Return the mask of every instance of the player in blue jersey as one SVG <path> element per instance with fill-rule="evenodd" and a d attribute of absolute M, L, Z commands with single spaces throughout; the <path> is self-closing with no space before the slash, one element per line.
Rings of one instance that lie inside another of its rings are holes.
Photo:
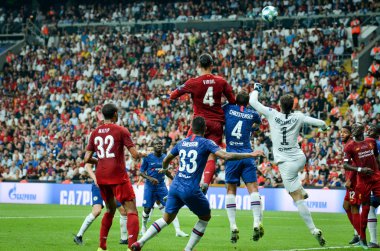
<path fill-rule="evenodd" d="M 173 179 L 172 174 L 168 171 L 165 173 L 159 173 L 160 170 L 162 170 L 162 164 L 164 159 L 167 155 L 162 153 L 163 147 L 163 142 L 158 138 L 153 141 L 153 148 L 154 152 L 145 157 L 143 161 L 142 165 L 140 169 L 140 175 L 146 179 L 144 190 L 143 206 L 144 208 L 142 215 L 142 228 L 141 232 L 143 235 L 146 231 L 146 225 L 148 221 L 151 210 L 154 206 L 155 202 L 159 201 L 160 205 L 160 209 L 164 214 L 165 210 L 166 201 L 163 199 L 168 195 L 168 191 L 165 182 L 165 174 L 168 178 Z M 177 216 L 173 222 L 176 232 L 176 237 L 188 237 L 189 235 L 181 231 L 179 222 Z"/>
<path fill-rule="evenodd" d="M 253 214 L 254 221 L 253 224 L 253 240 L 257 241 L 263 236 L 264 232 L 261 222 L 261 199 L 258 192 L 256 168 L 255 158 L 247 158 L 249 159 L 229 161 L 226 162 L 226 182 L 227 186 L 226 207 L 228 218 L 230 223 L 231 237 L 231 242 L 236 243 L 239 238 L 239 231 L 236 222 L 236 196 L 237 186 L 240 186 L 240 178 L 242 178 L 250 195 L 251 207 Z M 254 110 L 247 108 L 249 101 L 249 97 L 248 93 L 242 92 L 236 96 L 236 104 L 228 104 L 223 107 L 225 115 L 225 134 L 226 138 L 227 152 L 248 153 L 252 151 L 251 140 L 251 134 L 254 128 L 253 125 L 261 123 L 260 115 Z"/>
<path fill-rule="evenodd" d="M 378 244 L 377 235 L 377 217 L 376 210 L 380 203 L 379 199 L 374 196 L 371 196 L 371 201 L 370 210 L 368 216 L 368 227 L 370 235 L 370 241 L 368 245 L 369 248 L 380 248 L 380 245 Z M 380 127 L 379 127 L 375 125 L 371 124 L 368 129 L 367 134 L 368 137 L 376 140 L 377 148 L 380 155 L 380 142 L 379 137 L 380 131 Z"/>
<path fill-rule="evenodd" d="M 169 164 L 175 157 L 179 155 L 180 161 L 178 172 L 173 181 L 170 187 L 164 216 L 152 224 L 152 225 L 140 239 L 131 246 L 132 251 L 140 251 L 144 244 L 174 220 L 180 208 L 186 205 L 192 212 L 198 216 L 199 220 L 194 227 L 186 247 L 185 251 L 193 250 L 194 246 L 199 242 L 204 233 L 211 216 L 211 212 L 208 200 L 202 192 L 199 185 L 209 154 L 212 153 L 225 160 L 234 160 L 263 156 L 263 152 L 259 151 L 247 153 L 230 153 L 222 151 L 214 142 L 203 137 L 206 129 L 206 123 L 204 117 L 195 117 L 192 122 L 192 128 L 193 134 L 176 144 L 176 145 L 165 158 L 163 162 L 163 168 L 162 172 L 166 172 Z"/>
<path fill-rule="evenodd" d="M 93 181 L 92 188 L 92 210 L 90 214 L 86 217 L 79 231 L 74 238 L 74 242 L 79 245 L 83 245 L 83 236 L 85 232 L 90 226 L 95 219 L 100 215 L 103 207 L 103 200 L 100 193 L 100 190 L 96 182 L 96 177 L 92 169 L 92 164 L 85 164 L 85 168 L 87 172 Z M 117 207 L 120 213 L 120 229 L 121 235 L 120 244 L 128 244 L 127 225 L 127 215 L 125 210 L 117 200 Z"/>

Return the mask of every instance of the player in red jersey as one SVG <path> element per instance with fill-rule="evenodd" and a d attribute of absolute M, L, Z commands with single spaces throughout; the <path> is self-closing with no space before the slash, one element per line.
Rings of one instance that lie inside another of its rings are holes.
<path fill-rule="evenodd" d="M 356 186 L 356 172 L 347 170 L 345 173 L 346 181 L 346 193 L 343 204 L 343 207 L 347 215 L 350 222 L 354 228 L 354 235 L 353 239 L 348 243 L 351 244 L 355 244 L 359 242 L 360 240 L 358 233 L 354 226 L 352 213 L 353 214 L 359 214 L 359 211 L 357 207 L 353 207 L 350 205 L 357 205 L 357 202 L 354 189 Z M 342 142 L 344 146 L 346 145 L 352 140 L 351 135 L 351 127 L 349 126 L 343 126 L 340 132 Z M 358 215 L 357 216 L 354 217 L 358 217 Z"/>
<path fill-rule="evenodd" d="M 138 159 L 144 155 L 137 151 L 134 144 L 131 139 L 128 129 L 115 124 L 118 119 L 118 108 L 113 104 L 107 104 L 103 106 L 102 111 L 104 118 L 104 123 L 96 128 L 91 134 L 84 159 L 85 163 L 97 164 L 95 176 L 102 197 L 105 202 L 107 210 L 103 217 L 100 232 L 100 246 L 98 250 L 106 250 L 106 242 L 109 230 L 115 213 L 117 199 L 123 206 L 127 213 L 128 244 L 130 245 L 137 241 L 139 230 L 138 212 L 136 206 L 134 190 L 133 189 L 125 167 L 124 146 L 127 147 L 133 158 Z M 98 159 L 93 158 L 93 155 L 96 150 Z"/>
<path fill-rule="evenodd" d="M 344 151 L 345 155 L 344 160 L 344 167 L 345 169 L 358 172 L 357 177 L 357 183 L 355 189 L 355 193 L 357 196 L 358 203 L 363 208 L 359 219 L 353 215 L 353 222 L 356 229 L 360 235 L 360 245 L 366 249 L 368 248 L 366 240 L 366 231 L 368 215 L 370 208 L 370 203 L 371 191 L 376 198 L 380 198 L 380 176 L 379 165 L 380 161 L 376 141 L 371 138 L 364 139 L 364 127 L 361 123 L 357 123 L 352 126 L 352 134 L 354 140 L 350 142 L 345 146 Z M 355 166 L 351 165 L 355 163 Z"/>
<path fill-rule="evenodd" d="M 205 138 L 212 140 L 218 145 L 222 145 L 224 118 L 224 113 L 222 109 L 221 100 L 223 94 L 226 97 L 229 103 L 235 103 L 235 97 L 231 87 L 224 78 L 211 74 L 213 66 L 213 59 L 210 54 L 204 53 L 199 58 L 199 65 L 201 73 L 199 77 L 189 79 L 181 86 L 171 93 L 170 99 L 174 100 L 186 93 L 190 94 L 193 101 L 193 117 L 200 116 L 205 117 L 207 130 L 206 128 Z M 214 154 L 210 154 L 204 172 L 204 184 L 202 187 L 203 192 L 207 191 L 208 186 L 211 182 L 215 172 L 215 162 L 216 158 Z M 193 134 L 191 128 L 188 133 L 188 137 Z"/>

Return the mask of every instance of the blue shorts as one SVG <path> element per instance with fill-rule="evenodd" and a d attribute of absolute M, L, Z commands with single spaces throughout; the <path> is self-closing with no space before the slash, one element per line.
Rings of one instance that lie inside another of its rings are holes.
<path fill-rule="evenodd" d="M 93 203 L 92 204 L 93 206 L 99 204 L 103 207 L 102 208 L 104 207 L 103 199 L 102 199 L 99 187 L 98 187 L 94 184 L 92 184 L 92 199 Z M 122 206 L 120 202 L 116 200 L 117 206 L 118 207 Z"/>
<path fill-rule="evenodd" d="M 208 201 L 204 194 L 202 193 L 200 189 L 195 191 L 191 191 L 187 192 L 179 191 L 173 186 L 169 191 L 168 198 L 166 203 L 165 212 L 169 214 L 178 213 L 179 210 L 185 205 L 195 214 L 198 216 L 206 216 L 211 214 L 210 206 Z"/>
<path fill-rule="evenodd" d="M 370 201 L 370 205 L 376 208 L 380 205 L 380 198 L 376 197 L 372 195 L 371 196 Z"/>
<path fill-rule="evenodd" d="M 166 205 L 166 202 L 164 201 L 164 197 L 168 195 L 168 191 L 166 186 L 164 183 L 161 185 L 152 186 L 146 184 L 144 188 L 144 192 L 143 205 L 144 208 L 153 208 L 155 202 L 158 201 L 164 206 Z"/>
<path fill-rule="evenodd" d="M 225 171 L 226 183 L 229 184 L 235 184 L 240 185 L 240 178 L 242 178 L 245 183 L 248 183 L 257 182 L 257 177 L 256 170 L 257 170 L 254 158 L 249 158 L 247 159 L 231 161 L 227 161 Z"/>

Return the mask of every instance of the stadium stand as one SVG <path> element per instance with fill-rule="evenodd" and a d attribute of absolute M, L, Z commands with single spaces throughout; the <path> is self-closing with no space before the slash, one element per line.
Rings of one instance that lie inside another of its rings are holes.
<path fill-rule="evenodd" d="M 327 120 L 332 127 L 328 133 L 317 133 L 311 128 L 305 126 L 300 143 L 309 161 L 302 174 L 304 185 L 331 188 L 344 186 L 344 171 L 342 167 L 342 145 L 339 139 L 339 128 L 357 121 L 376 124 L 380 123 L 380 100 L 379 68 L 375 58 L 379 53 L 378 44 L 373 48 L 374 66 L 370 67 L 369 76 L 373 81 L 368 85 L 366 79 L 361 80 L 350 62 L 365 47 L 364 43 L 356 49 L 347 34 L 349 23 L 331 24 L 324 22 L 320 28 L 285 29 L 280 26 L 266 31 L 261 28 L 227 29 L 216 32 L 192 30 L 162 30 L 138 32 L 121 32 L 110 27 L 99 30 L 83 29 L 78 34 L 54 28 L 45 44 L 29 43 L 17 54 L 9 54 L 0 76 L 0 180 L 13 180 L 53 182 L 88 182 L 88 177 L 83 166 L 83 151 L 88 135 L 101 119 L 100 108 L 104 103 L 115 102 L 120 108 L 120 123 L 128 127 L 139 149 L 150 150 L 150 142 L 156 137 L 162 137 L 166 151 L 186 135 L 192 114 L 190 99 L 186 96 L 177 101 L 168 102 L 171 90 L 196 74 L 197 55 L 206 50 L 214 55 L 215 73 L 224 76 L 232 86 L 236 93 L 242 90 L 250 91 L 255 81 L 263 82 L 265 89 L 261 97 L 266 105 L 278 109 L 279 96 L 291 92 L 296 98 L 295 108 L 316 117 Z M 195 5 L 190 2 L 160 3 L 155 1 L 122 5 L 90 5 L 50 8 L 46 15 L 43 11 L 24 12 L 1 10 L 0 23 L 7 24 L 23 23 L 33 12 L 35 24 L 41 25 L 52 21 L 62 24 L 96 21 L 113 21 L 215 19 L 257 16 L 266 1 L 233 1 L 222 1 L 218 7 L 208 8 L 214 3 L 207 1 L 202 5 Z M 329 0 L 325 5 L 297 5 L 297 1 L 287 1 L 291 6 L 279 5 L 280 15 L 287 16 L 294 15 L 360 13 L 375 11 L 376 7 L 372 1 L 361 3 L 355 0 L 353 5 L 332 5 Z M 280 187 L 282 182 L 277 166 L 272 161 L 268 122 L 264 119 L 254 139 L 255 149 L 262 149 L 268 156 L 258 162 L 259 185 L 269 187 Z M 127 166 L 132 182 L 138 182 L 139 164 L 127 157 Z M 224 162 L 217 160 L 218 169 L 214 183 L 224 184 Z"/>

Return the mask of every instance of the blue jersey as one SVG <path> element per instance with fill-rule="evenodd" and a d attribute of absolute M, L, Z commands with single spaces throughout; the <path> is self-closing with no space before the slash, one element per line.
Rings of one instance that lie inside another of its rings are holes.
<path fill-rule="evenodd" d="M 380 153 L 380 140 L 376 140 L 376 142 L 379 155 Z"/>
<path fill-rule="evenodd" d="M 154 153 L 150 154 L 144 158 L 140 169 L 140 172 L 146 172 L 148 176 L 150 176 L 158 180 L 159 184 L 157 185 L 165 185 L 164 181 L 165 179 L 165 175 L 166 174 L 157 172 L 162 169 L 162 163 L 164 159 L 167 155 L 163 154 L 159 157 L 158 158 Z M 148 179 L 146 183 L 148 185 L 154 186 L 153 185 Z"/>
<path fill-rule="evenodd" d="M 228 104 L 223 107 L 225 114 L 225 131 L 227 148 L 227 152 L 238 152 L 247 153 L 252 152 L 251 140 L 252 127 L 254 123 L 261 124 L 261 119 L 259 114 L 253 110 L 242 106 Z"/>
<path fill-rule="evenodd" d="M 178 172 L 173 181 L 171 187 L 175 187 L 178 191 L 191 191 L 199 189 L 199 185 L 208 157 L 210 153 L 215 153 L 221 149 L 212 141 L 199 136 L 192 135 L 176 144 L 176 146 L 172 149 L 170 153 L 175 156 L 179 155 L 179 167 Z"/>

